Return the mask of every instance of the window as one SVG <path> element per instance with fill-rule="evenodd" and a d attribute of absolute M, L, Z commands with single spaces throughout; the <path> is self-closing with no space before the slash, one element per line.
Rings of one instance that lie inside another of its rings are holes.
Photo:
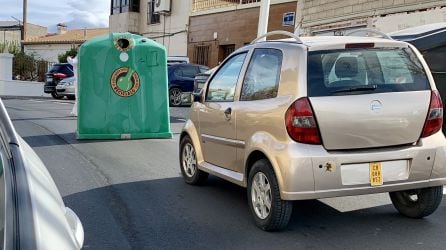
<path fill-rule="evenodd" d="M 209 69 L 209 68 L 204 66 L 199 66 L 199 73 L 204 73 L 210 70 Z"/>
<path fill-rule="evenodd" d="M 308 59 L 308 86 L 309 96 L 320 96 L 343 95 L 374 93 L 397 92 L 411 91 L 430 90 L 429 82 L 420 61 L 410 48 L 372 48 L 370 49 L 354 49 L 322 51 L 311 52 Z"/>
<path fill-rule="evenodd" d="M 282 59 L 282 53 L 280 50 L 272 49 L 256 49 L 254 52 L 245 77 L 242 87 L 240 100 L 245 101 L 260 100 L 274 98 L 277 96 L 278 86 L 280 78 Z"/>
<path fill-rule="evenodd" d="M 225 102 L 234 100 L 235 91 L 240 72 L 242 68 L 244 61 L 246 57 L 246 53 L 242 53 L 234 56 L 227 61 L 218 71 L 211 81 L 208 88 L 206 99 L 206 101 L 213 102 Z"/>
<path fill-rule="evenodd" d="M 198 73 L 197 69 L 198 70 L 196 66 L 181 66 L 180 69 L 181 67 L 183 77 L 194 78 Z"/>
<path fill-rule="evenodd" d="M 139 0 L 112 0 L 111 3 L 111 15 L 116 14 L 130 12 L 139 12 Z"/>
<path fill-rule="evenodd" d="M 196 63 L 202 65 L 209 65 L 209 59 L 210 45 L 196 45 L 194 48 L 194 54 L 193 58 L 194 63 Z"/>
<path fill-rule="evenodd" d="M 147 23 L 150 24 L 156 24 L 160 23 L 160 15 L 159 13 L 155 13 L 155 0 L 151 0 L 148 2 L 147 19 Z"/>

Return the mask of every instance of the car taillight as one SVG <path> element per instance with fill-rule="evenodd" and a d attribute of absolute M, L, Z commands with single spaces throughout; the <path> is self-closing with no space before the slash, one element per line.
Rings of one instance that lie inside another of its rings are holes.
<path fill-rule="evenodd" d="M 423 138 L 431 135 L 434 134 L 440 130 L 441 130 L 443 121 L 443 106 L 441 98 L 439 92 L 435 90 L 436 91 L 432 91 L 429 109 L 425 124 L 423 130 L 421 137 Z"/>
<path fill-rule="evenodd" d="M 54 78 L 61 79 L 67 78 L 67 75 L 62 73 L 55 73 L 53 76 Z"/>
<path fill-rule="evenodd" d="M 288 109 L 286 113 L 285 120 L 287 131 L 290 137 L 297 142 L 301 143 L 312 144 L 321 144 L 321 138 L 319 134 L 317 123 L 315 118 L 308 98 L 304 97 L 294 102 Z"/>

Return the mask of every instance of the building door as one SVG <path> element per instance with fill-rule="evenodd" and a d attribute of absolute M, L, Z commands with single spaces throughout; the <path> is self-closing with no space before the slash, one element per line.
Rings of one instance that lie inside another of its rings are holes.
<path fill-rule="evenodd" d="M 219 51 L 219 63 L 223 62 L 231 53 L 235 51 L 235 44 L 232 44 L 228 45 L 221 45 Z"/>

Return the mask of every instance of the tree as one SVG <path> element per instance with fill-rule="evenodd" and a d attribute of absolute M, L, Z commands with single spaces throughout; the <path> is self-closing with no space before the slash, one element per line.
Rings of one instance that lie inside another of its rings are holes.
<path fill-rule="evenodd" d="M 76 56 L 78 51 L 77 50 L 73 45 L 72 48 L 68 51 L 64 52 L 66 53 L 60 54 L 58 55 L 58 59 L 60 63 L 67 63 L 67 59 L 70 55 L 70 57 L 74 57 Z"/>

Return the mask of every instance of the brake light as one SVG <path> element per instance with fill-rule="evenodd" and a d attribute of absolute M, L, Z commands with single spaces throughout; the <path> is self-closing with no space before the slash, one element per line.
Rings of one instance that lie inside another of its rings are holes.
<path fill-rule="evenodd" d="M 347 49 L 351 49 L 368 48 L 374 48 L 375 46 L 375 44 L 373 43 L 353 43 L 349 44 L 346 44 L 345 47 Z"/>
<path fill-rule="evenodd" d="M 61 79 L 67 78 L 67 75 L 62 73 L 55 73 L 53 76 L 54 78 Z"/>
<path fill-rule="evenodd" d="M 321 145 L 321 139 L 318 128 L 317 123 L 315 118 L 308 98 L 304 97 L 294 102 L 288 109 L 286 113 L 285 120 L 287 131 L 290 137 L 297 142 L 301 143 Z"/>
<path fill-rule="evenodd" d="M 426 120 L 421 137 L 424 138 L 436 133 L 437 132 L 441 130 L 443 122 L 443 106 L 441 98 L 439 92 L 435 90 L 436 91 L 432 91 L 431 96 L 430 104 L 428 114 Z"/>

